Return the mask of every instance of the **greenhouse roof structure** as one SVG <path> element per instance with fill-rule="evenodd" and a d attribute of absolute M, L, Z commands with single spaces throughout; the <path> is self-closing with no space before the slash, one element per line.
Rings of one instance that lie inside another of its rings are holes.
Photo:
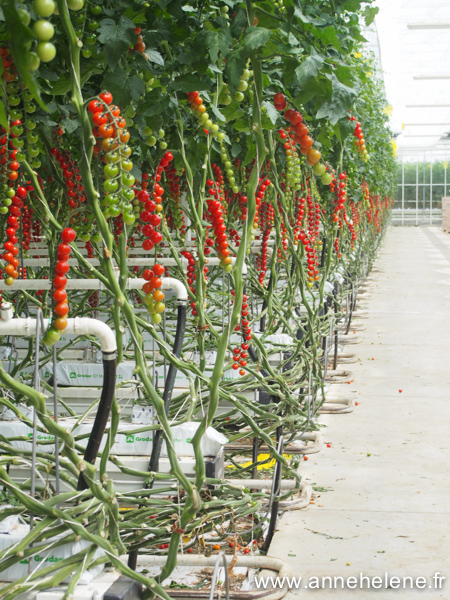
<path fill-rule="evenodd" d="M 398 154 L 406 159 L 425 153 L 447 157 L 450 149 L 450 66 L 447 59 L 450 49 L 450 1 L 443 0 L 378 0 L 377 5 L 380 10 L 376 17 L 373 30 L 378 34 L 368 36 L 370 46 L 379 60 L 384 79 L 387 98 L 392 107 L 391 126 L 396 136 Z"/>

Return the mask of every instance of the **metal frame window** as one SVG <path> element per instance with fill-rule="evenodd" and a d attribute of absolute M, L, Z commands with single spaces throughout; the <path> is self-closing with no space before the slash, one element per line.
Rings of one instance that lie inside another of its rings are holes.
<path fill-rule="evenodd" d="M 399 156 L 398 169 L 398 180 L 397 195 L 394 206 L 392 220 L 393 224 L 402 225 L 440 224 L 442 219 L 441 199 L 450 192 L 448 182 L 448 167 L 447 152 L 425 152 Z"/>

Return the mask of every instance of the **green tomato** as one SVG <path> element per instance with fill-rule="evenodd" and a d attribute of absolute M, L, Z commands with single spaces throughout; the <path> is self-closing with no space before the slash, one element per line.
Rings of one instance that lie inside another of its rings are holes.
<path fill-rule="evenodd" d="M 40 152 L 39 148 L 34 146 L 33 146 L 29 148 L 29 154 L 34 157 L 38 156 Z"/>
<path fill-rule="evenodd" d="M 50 42 L 39 42 L 36 48 L 37 54 L 42 62 L 50 62 L 55 58 L 56 54 L 56 49 L 54 45 Z"/>
<path fill-rule="evenodd" d="M 98 21 L 93 21 L 89 23 L 88 22 L 88 27 L 90 31 L 95 31 L 99 28 L 99 24 Z"/>
<path fill-rule="evenodd" d="M 24 139 L 20 138 L 15 138 L 9 143 L 16 149 L 22 148 L 24 144 Z"/>
<path fill-rule="evenodd" d="M 321 182 L 325 185 L 330 185 L 332 181 L 333 178 L 331 173 L 324 173 L 321 177 Z"/>
<path fill-rule="evenodd" d="M 229 264 L 224 267 L 225 274 L 226 273 L 230 273 L 232 271 L 233 267 L 233 265 L 231 264 Z"/>
<path fill-rule="evenodd" d="M 207 121 L 209 120 L 209 116 L 207 112 L 206 112 L 202 114 L 201 114 L 198 119 L 199 124 L 202 125 Z"/>
<path fill-rule="evenodd" d="M 74 23 L 79 26 L 83 25 L 85 18 L 84 14 L 79 14 L 74 17 L 73 20 Z"/>
<path fill-rule="evenodd" d="M 28 114 L 31 114 L 35 112 L 36 110 L 36 106 L 34 103 L 30 102 L 25 104 L 25 109 Z"/>
<path fill-rule="evenodd" d="M 167 149 L 168 145 L 166 142 L 162 141 L 159 144 L 160 149 L 164 150 Z"/>
<path fill-rule="evenodd" d="M 96 232 L 96 233 L 92 235 L 91 240 L 96 243 L 100 243 L 102 240 L 102 236 L 100 232 Z"/>
<path fill-rule="evenodd" d="M 110 179 L 103 181 L 103 190 L 107 193 L 111 193 L 117 191 L 117 190 L 119 186 L 119 182 L 116 180 L 108 180 Z"/>
<path fill-rule="evenodd" d="M 84 0 L 68 0 L 67 4 L 68 4 L 69 9 L 74 11 L 78 11 L 82 9 L 84 5 Z"/>
<path fill-rule="evenodd" d="M 123 221 L 125 225 L 131 225 L 135 223 L 136 218 L 134 214 L 130 212 L 125 212 L 123 215 Z"/>
<path fill-rule="evenodd" d="M 130 105 L 124 113 L 125 117 L 130 117 L 128 118 L 133 119 L 136 115 L 136 110 L 134 106 Z M 144 135 L 147 135 L 147 134 L 144 133 Z M 152 131 L 149 135 L 151 135 Z"/>
<path fill-rule="evenodd" d="M 119 167 L 116 163 L 115 165 L 111 164 L 106 164 L 103 170 L 105 178 L 111 179 L 117 176 L 119 172 Z"/>
<path fill-rule="evenodd" d="M 121 211 L 119 207 L 117 206 L 111 206 L 109 209 L 109 213 L 112 218 L 114 218 L 118 217 L 121 213 Z"/>
<path fill-rule="evenodd" d="M 36 37 L 40 41 L 48 41 L 54 36 L 55 32 L 54 26 L 48 21 L 43 19 L 40 19 L 34 23 L 33 27 L 33 31 Z"/>
<path fill-rule="evenodd" d="M 23 25 L 28 26 L 30 22 L 31 18 L 30 15 L 27 10 L 21 8 L 18 10 L 19 18 Z"/>
<path fill-rule="evenodd" d="M 31 166 L 35 169 L 37 169 L 41 167 L 41 161 L 39 160 L 34 160 L 31 162 Z"/>
<path fill-rule="evenodd" d="M 11 134 L 14 136 L 18 136 L 22 135 L 24 130 L 23 126 L 19 125 L 15 125 L 11 127 Z"/>
<path fill-rule="evenodd" d="M 12 106 L 16 106 L 21 103 L 20 102 L 21 100 L 19 96 L 14 94 L 15 95 L 10 95 L 8 99 L 10 105 Z"/>
<path fill-rule="evenodd" d="M 225 133 L 221 132 L 218 132 L 217 136 L 217 140 L 218 142 L 222 142 L 223 141 L 225 137 Z"/>
<path fill-rule="evenodd" d="M 223 14 L 227 14 L 229 11 L 229 7 L 225 5 L 221 7 L 221 13 Z"/>
<path fill-rule="evenodd" d="M 43 339 L 43 343 L 48 347 L 49 347 L 53 346 L 56 342 L 58 342 L 61 336 L 60 332 L 54 328 L 53 328 L 49 330 L 48 330 L 45 335 Z"/>
<path fill-rule="evenodd" d="M 132 149 L 127 145 L 123 145 L 120 152 L 122 156 L 128 157 L 131 155 L 132 151 Z"/>
<path fill-rule="evenodd" d="M 247 81 L 250 77 L 250 70 L 246 69 L 245 68 L 241 76 L 241 80 L 243 80 Z"/>
<path fill-rule="evenodd" d="M 15 193 L 14 189 L 11 188 L 7 190 L 6 194 L 8 198 L 12 198 L 15 194 Z"/>
<path fill-rule="evenodd" d="M 93 34 L 85 38 L 87 39 L 85 40 L 88 45 L 95 45 L 97 38 L 98 37 L 94 34 Z"/>
<path fill-rule="evenodd" d="M 126 173 L 122 173 L 122 177 L 121 178 L 123 185 L 124 185 L 130 188 L 134 185 L 135 181 L 135 177 L 130 173 L 124 172 Z M 134 191 L 133 193 L 133 198 L 134 196 Z"/>
<path fill-rule="evenodd" d="M 91 15 L 92 13 L 95 17 L 96 16 L 100 15 L 102 10 L 100 5 L 90 5 L 89 10 L 90 8 Z"/>
<path fill-rule="evenodd" d="M 235 93 L 234 97 L 237 102 L 242 102 L 244 99 L 244 94 L 241 92 L 239 91 Z"/>
<path fill-rule="evenodd" d="M 8 207 L 6 206 L 1 206 L 0 209 L 0 214 L 4 215 L 8 213 L 9 211 Z"/>
<path fill-rule="evenodd" d="M 85 242 L 89 241 L 91 237 L 89 233 L 83 232 L 78 234 L 78 239 L 79 239 L 84 242 Z"/>
<path fill-rule="evenodd" d="M 162 316 L 159 314 L 155 314 L 157 313 L 153 314 L 152 315 L 151 320 L 154 325 L 156 325 L 160 324 L 162 320 Z"/>
<path fill-rule="evenodd" d="M 321 176 L 326 172 L 326 168 L 324 164 L 320 163 L 317 163 L 313 168 L 314 175 Z"/>
<path fill-rule="evenodd" d="M 16 160 L 19 162 L 23 162 L 26 158 L 26 157 L 25 153 L 21 152 L 17 152 L 16 156 Z"/>
<path fill-rule="evenodd" d="M 165 135 L 165 131 L 162 129 L 160 129 L 158 133 L 159 138 L 162 139 Z"/>
<path fill-rule="evenodd" d="M 129 202 L 131 202 L 134 198 L 134 191 L 131 189 L 123 189 L 121 192 L 123 198 Z"/>
<path fill-rule="evenodd" d="M 116 204 L 119 202 L 119 198 L 117 194 L 110 194 L 106 197 L 105 198 L 105 202 L 107 206 L 111 206 Z"/>
<path fill-rule="evenodd" d="M 36 144 L 39 138 L 39 136 L 38 135 L 31 132 L 29 132 L 27 137 L 28 137 L 29 142 L 32 144 Z"/>
<path fill-rule="evenodd" d="M 86 58 L 90 58 L 92 55 L 92 53 L 90 49 L 83 49 L 82 52 L 83 57 Z"/>
<path fill-rule="evenodd" d="M 221 101 L 221 103 L 225 106 L 227 106 L 231 104 L 232 100 L 231 96 L 229 95 L 225 95 Z"/>
<path fill-rule="evenodd" d="M 240 80 L 240 82 L 237 88 L 239 92 L 243 92 L 247 90 L 248 86 L 248 85 L 247 81 L 243 80 Z"/>
<path fill-rule="evenodd" d="M 105 159 L 108 164 L 113 164 L 118 162 L 120 158 L 120 156 L 118 152 L 117 151 L 113 151 L 105 154 Z"/>
<path fill-rule="evenodd" d="M 157 140 L 155 136 L 151 136 L 146 139 L 146 144 L 149 146 L 155 146 L 157 142 Z"/>
<path fill-rule="evenodd" d="M 165 311 L 165 304 L 162 302 L 156 302 L 154 306 L 154 308 L 155 312 L 159 314 Z"/>
<path fill-rule="evenodd" d="M 146 126 L 142 132 L 145 137 L 149 137 L 153 134 L 153 130 L 148 126 Z M 130 116 L 131 118 L 131 115 Z"/>
<path fill-rule="evenodd" d="M 55 11 L 56 5 L 53 0 L 34 0 L 34 8 L 36 12 L 39 17 L 48 17 L 52 15 Z"/>

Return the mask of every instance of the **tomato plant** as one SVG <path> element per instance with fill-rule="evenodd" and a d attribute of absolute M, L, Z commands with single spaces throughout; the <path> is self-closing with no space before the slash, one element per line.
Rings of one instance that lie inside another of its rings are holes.
<path fill-rule="evenodd" d="M 59 528 L 103 549 L 119 571 L 130 574 L 118 557 L 144 548 L 150 552 L 168 551 L 161 582 L 173 571 L 182 540 L 222 526 L 227 537 L 240 517 L 262 514 L 263 496 L 229 486 L 224 478 L 208 491 L 201 442 L 209 427 L 214 427 L 235 443 L 253 439 L 266 445 L 270 460 L 279 461 L 286 476 L 300 480 L 297 470 L 277 447 L 281 435 L 294 440 L 297 431 L 313 429 L 310 394 L 317 412 L 324 397 L 323 343 L 331 324 L 331 302 L 336 306 L 336 319 L 346 317 L 340 302 L 367 272 L 387 223 L 394 181 L 394 165 L 381 85 L 368 74 L 368 59 L 361 56 L 360 17 L 369 23 L 376 11 L 369 1 L 334 0 L 259 2 L 228 0 L 222 4 L 177 0 L 156 2 L 35 0 L 17 5 L 15 0 L 4 0 L 1 28 L 4 97 L 0 112 L 0 223 L 5 287 L 0 301 L 14 301 L 18 313 L 41 308 L 48 321 L 43 340 L 61 358 L 61 341 L 72 317 L 97 315 L 109 323 L 116 335 L 119 364 L 130 362 L 141 399 L 154 410 L 155 424 L 166 443 L 169 476 L 153 466 L 138 474 L 149 488 L 157 482 L 176 495 L 180 515 L 173 521 L 173 499 L 116 489 L 110 465 L 128 475 L 131 470 L 110 452 L 126 421 L 115 398 L 109 421 L 109 443 L 103 451 L 99 469 L 81 460 L 77 434 L 70 435 L 51 415 L 18 363 L 9 374 L 0 367 L 0 379 L 15 398 L 24 398 L 37 409 L 41 425 L 64 442 L 64 478 L 70 492 L 61 501 L 54 489 L 41 489 L 33 501 L 10 481 L 2 462 L 0 474 L 8 489 L 43 528 L 31 531 L 26 540 L 34 548 L 46 536 L 48 505 L 67 507 L 54 514 Z M 173 425 L 195 420 L 198 427 L 191 440 L 197 468 L 187 476 L 175 448 Z M 260 461 L 241 466 L 226 447 L 226 468 L 233 466 L 233 476 L 245 479 Z M 37 471 L 54 475 L 56 459 L 39 454 Z M 186 289 L 186 298 L 175 300 L 167 291 L 167 277 Z M 18 290 L 17 279 L 40 280 L 43 290 Z M 50 577 L 51 585 L 58 585 L 68 568 L 63 559 Z M 158 581 L 140 574 L 139 580 L 156 593 L 164 595 Z M 286 354 L 274 368 L 276 345 L 285 344 Z M 87 488 L 78 496 L 75 478 L 82 472 Z M 185 387 L 173 393 L 175 371 L 182 375 Z M 86 567 L 95 561 L 89 545 L 83 554 Z M 162 385 L 157 374 L 168 367 L 171 374 Z M 0 558 L 0 569 L 21 556 Z M 27 582 L 17 581 L 13 594 L 23 592 Z M 77 570 L 71 585 L 75 586 L 83 570 Z M 178 327 L 187 325 L 181 340 Z M 75 289 L 78 278 L 86 288 Z"/>

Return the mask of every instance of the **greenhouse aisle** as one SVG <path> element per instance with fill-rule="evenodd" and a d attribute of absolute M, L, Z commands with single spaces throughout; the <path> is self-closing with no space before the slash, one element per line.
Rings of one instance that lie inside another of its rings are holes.
<path fill-rule="evenodd" d="M 352 414 L 320 416 L 325 441 L 331 445 L 301 464 L 300 471 L 316 488 L 314 503 L 307 511 L 285 513 L 268 554 L 289 561 L 294 576 L 302 576 L 301 590 L 291 592 L 288 596 L 331 598 L 374 598 L 393 599 L 399 597 L 450 598 L 449 518 L 450 508 L 450 438 L 449 434 L 450 412 L 449 392 L 450 374 L 450 237 L 435 227 L 390 227 L 369 280 L 371 293 L 361 297 L 360 305 L 369 317 L 363 320 L 365 331 L 357 334 L 363 339 L 360 344 L 345 347 L 358 357 L 358 363 L 347 366 L 354 372 L 354 383 L 333 386 L 335 397 L 352 397 L 358 404 Z M 336 576 L 348 577 L 396 575 L 431 578 L 437 571 L 449 579 L 442 589 L 429 589 L 433 581 L 427 580 L 427 590 L 305 589 L 309 577 Z"/>

